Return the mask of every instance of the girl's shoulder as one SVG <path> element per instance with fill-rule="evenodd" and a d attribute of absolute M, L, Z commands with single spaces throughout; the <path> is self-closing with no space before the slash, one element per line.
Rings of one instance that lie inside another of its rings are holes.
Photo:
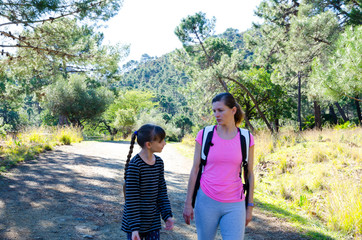
<path fill-rule="evenodd" d="M 134 165 L 139 166 L 142 162 L 143 161 L 139 155 L 140 154 L 137 154 L 130 160 L 129 165 Z"/>
<path fill-rule="evenodd" d="M 163 162 L 162 158 L 155 154 L 154 154 L 156 159 L 156 163 L 160 163 L 163 164 Z"/>
<path fill-rule="evenodd" d="M 160 157 L 156 155 L 155 154 L 156 161 L 154 165 L 152 165 L 156 168 L 160 168 L 163 169 L 164 167 L 164 163 L 161 157 Z"/>

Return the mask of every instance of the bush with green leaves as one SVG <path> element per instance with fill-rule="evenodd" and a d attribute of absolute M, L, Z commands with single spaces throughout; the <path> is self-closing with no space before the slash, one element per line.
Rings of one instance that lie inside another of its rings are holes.
<path fill-rule="evenodd" d="M 155 109 L 150 110 L 152 111 L 147 111 L 141 112 L 139 116 L 139 120 L 137 120 L 135 130 L 139 128 L 144 124 L 151 123 L 151 124 L 155 124 L 161 127 L 165 130 L 166 134 L 166 140 L 169 141 L 179 141 L 181 138 L 181 129 L 176 127 L 173 123 L 166 123 L 166 122 L 163 118 L 163 113 L 160 112 Z"/>

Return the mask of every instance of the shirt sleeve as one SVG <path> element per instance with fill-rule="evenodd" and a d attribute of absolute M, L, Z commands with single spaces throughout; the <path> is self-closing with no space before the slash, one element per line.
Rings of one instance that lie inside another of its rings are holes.
<path fill-rule="evenodd" d="M 167 187 L 166 182 L 164 176 L 164 165 L 162 160 L 160 158 L 161 164 L 161 166 L 159 178 L 159 182 L 158 201 L 158 205 L 160 209 L 162 219 L 165 221 L 170 217 L 172 217 L 173 216 L 170 203 L 167 192 Z"/>
<path fill-rule="evenodd" d="M 203 129 L 199 131 L 196 137 L 195 141 L 198 142 L 201 146 L 202 144 L 203 130 Z"/>
<path fill-rule="evenodd" d="M 129 226 L 132 232 L 133 231 L 139 231 L 141 223 L 140 202 L 140 169 L 135 163 L 131 162 L 130 163 L 127 170 L 126 179 L 126 196 L 127 214 Z"/>

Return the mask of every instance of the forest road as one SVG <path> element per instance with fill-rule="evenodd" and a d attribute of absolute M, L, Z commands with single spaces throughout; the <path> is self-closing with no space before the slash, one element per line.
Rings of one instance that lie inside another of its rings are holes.
<path fill-rule="evenodd" d="M 0 175 L 0 240 L 60 240 L 107 239 L 111 240 L 126 239 L 125 233 L 121 231 L 122 212 L 124 201 L 122 191 L 124 164 L 129 150 L 129 142 L 107 142 L 86 141 L 67 146 L 58 146 L 54 150 L 40 154 L 37 159 L 26 162 Z M 162 153 L 158 154 L 165 162 L 165 176 L 167 183 L 169 196 L 174 214 L 175 226 L 172 231 L 161 230 L 161 239 L 168 240 L 197 239 L 194 221 L 190 226 L 184 223 L 182 216 L 189 172 L 193 161 L 180 155 L 172 144 L 167 144 Z M 246 230 L 246 239 L 306 239 L 289 224 L 277 218 L 263 213 L 256 206 L 253 220 Z M 216 239 L 221 239 L 219 232 Z M 140 151 L 136 147 L 135 152 Z"/>

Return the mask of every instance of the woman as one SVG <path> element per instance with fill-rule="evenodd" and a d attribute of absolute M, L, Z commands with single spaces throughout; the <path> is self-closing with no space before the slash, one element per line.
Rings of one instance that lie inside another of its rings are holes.
<path fill-rule="evenodd" d="M 217 122 L 213 135 L 212 142 L 207 159 L 207 163 L 201 176 L 200 185 L 197 195 L 195 209 L 192 208 L 192 196 L 198 172 L 201 159 L 202 130 L 197 134 L 196 141 L 193 166 L 190 175 L 186 200 L 183 214 L 186 224 L 190 224 L 190 220 L 193 220 L 195 210 L 195 218 L 198 240 L 211 240 L 215 238 L 216 232 L 219 225 L 223 240 L 231 240 L 244 239 L 245 227 L 252 219 L 254 183 L 253 165 L 254 145 L 254 139 L 250 133 L 250 145 L 248 157 L 248 179 L 250 184 L 248 198 L 248 203 L 245 207 L 245 196 L 243 193 L 243 185 L 240 173 L 242 161 L 242 157 L 239 130 L 237 126 L 243 121 L 244 114 L 232 95 L 228 93 L 221 93 L 214 97 L 212 101 L 212 109 Z"/>

